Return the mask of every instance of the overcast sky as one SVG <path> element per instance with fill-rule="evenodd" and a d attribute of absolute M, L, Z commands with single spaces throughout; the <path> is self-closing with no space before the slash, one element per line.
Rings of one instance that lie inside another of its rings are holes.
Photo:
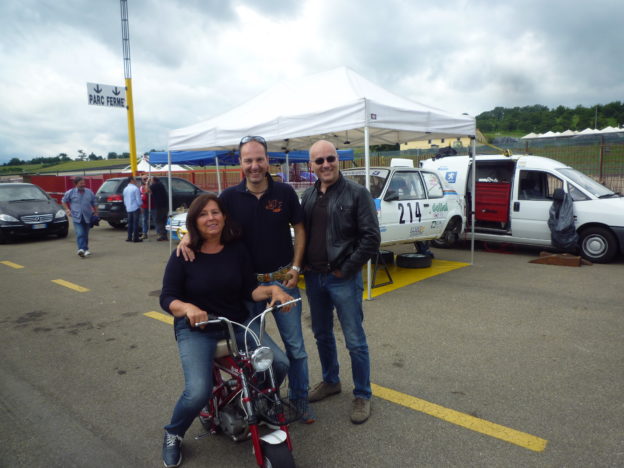
<path fill-rule="evenodd" d="M 286 79 L 347 66 L 389 91 L 451 112 L 475 115 L 494 108 L 542 104 L 550 107 L 603 104 L 624 99 L 623 37 L 624 1 L 620 0 L 444 0 L 437 2 L 413 0 L 128 0 L 129 22 L 137 149 L 139 154 L 153 149 L 166 149 L 168 132 L 221 114 Z M 66 153 L 74 158 L 80 150 L 105 156 L 110 152 L 129 152 L 126 110 L 88 106 L 86 82 L 124 86 L 124 77 L 119 0 L 1 0 L 0 13 L 0 162 Z"/>

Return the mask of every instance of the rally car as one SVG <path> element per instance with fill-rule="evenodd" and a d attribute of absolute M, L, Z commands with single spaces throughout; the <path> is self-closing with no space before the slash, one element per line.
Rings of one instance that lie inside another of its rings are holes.
<path fill-rule="evenodd" d="M 393 160 L 391 167 L 373 167 L 369 169 L 370 179 L 370 191 L 376 205 L 381 234 L 381 245 L 387 245 L 431 240 L 443 237 L 451 244 L 455 242 L 465 226 L 464 201 L 456 192 L 444 184 L 435 172 L 411 167 L 411 160 Z M 344 169 L 342 174 L 349 179 L 364 185 L 366 172 L 364 168 Z"/>

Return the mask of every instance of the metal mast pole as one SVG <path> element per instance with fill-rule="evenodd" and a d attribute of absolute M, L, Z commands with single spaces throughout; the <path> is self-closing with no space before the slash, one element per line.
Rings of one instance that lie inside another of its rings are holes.
<path fill-rule="evenodd" d="M 130 158 L 132 174 L 136 176 L 137 168 L 137 163 L 134 120 L 132 85 L 130 57 L 129 27 L 128 16 L 127 0 L 120 0 L 122 36 L 122 42 L 126 91 L 128 118 L 128 131 L 130 151 Z"/>

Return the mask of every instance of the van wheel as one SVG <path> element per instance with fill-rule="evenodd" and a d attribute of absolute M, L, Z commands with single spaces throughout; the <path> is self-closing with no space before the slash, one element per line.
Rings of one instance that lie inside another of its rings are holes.
<path fill-rule="evenodd" d="M 605 228 L 596 226 L 584 229 L 580 234 L 580 240 L 581 256 L 590 261 L 596 263 L 608 263 L 613 259 L 617 252 L 617 240 L 611 231 Z"/>
<path fill-rule="evenodd" d="M 439 248 L 450 248 L 454 247 L 457 243 L 459 238 L 461 227 L 461 222 L 456 219 L 452 219 L 449 223 L 446 228 L 441 237 L 437 239 L 433 239 L 431 242 L 432 246 Z"/>
<path fill-rule="evenodd" d="M 111 221 L 107 221 L 111 227 L 112 227 L 115 229 L 125 229 L 126 227 L 126 223 L 117 222 Z"/>
<path fill-rule="evenodd" d="M 432 262 L 432 258 L 428 255 L 421 254 L 417 253 L 405 253 L 396 255 L 396 266 L 403 268 L 427 268 L 431 266 Z"/>

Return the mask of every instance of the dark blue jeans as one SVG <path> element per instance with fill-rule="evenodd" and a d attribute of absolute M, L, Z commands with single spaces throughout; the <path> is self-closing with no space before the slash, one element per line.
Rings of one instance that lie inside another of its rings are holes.
<path fill-rule="evenodd" d="M 75 230 L 77 246 L 78 250 L 83 250 L 85 251 L 89 249 L 88 244 L 88 238 L 90 227 L 89 223 L 87 223 L 82 217 L 80 222 L 74 221 L 74 230 Z"/>
<path fill-rule="evenodd" d="M 330 273 L 319 273 L 306 270 L 305 275 L 306 291 L 310 308 L 313 332 L 315 337 L 322 369 L 323 381 L 330 383 L 338 383 L 340 379 L 335 336 L 333 329 L 333 313 L 335 309 L 342 328 L 346 345 L 350 355 L 354 388 L 353 394 L 357 397 L 370 399 L 372 394 L 370 383 L 370 363 L 369 352 L 365 332 L 363 326 L 363 316 L 362 301 L 363 285 L 361 271 L 348 278 L 339 278 Z"/>
<path fill-rule="evenodd" d="M 184 390 L 175 407 L 169 424 L 164 427 L 167 432 L 183 437 L 195 418 L 203 407 L 207 404 L 212 395 L 213 384 L 212 377 L 212 368 L 216 346 L 218 341 L 226 337 L 226 332 L 222 331 L 210 332 L 204 332 L 192 329 L 186 320 L 175 320 L 175 333 L 185 381 Z M 273 367 L 276 384 L 279 386 L 288 372 L 288 361 L 285 355 L 266 333 L 262 342 L 274 351 L 274 360 Z M 241 329 L 237 334 L 238 346 L 244 349 L 244 336 Z M 260 321 L 256 320 L 251 328 L 257 331 L 256 324 Z"/>
<path fill-rule="evenodd" d="M 128 240 L 139 240 L 139 223 L 141 211 L 138 209 L 127 213 L 128 217 L 127 224 Z"/>

